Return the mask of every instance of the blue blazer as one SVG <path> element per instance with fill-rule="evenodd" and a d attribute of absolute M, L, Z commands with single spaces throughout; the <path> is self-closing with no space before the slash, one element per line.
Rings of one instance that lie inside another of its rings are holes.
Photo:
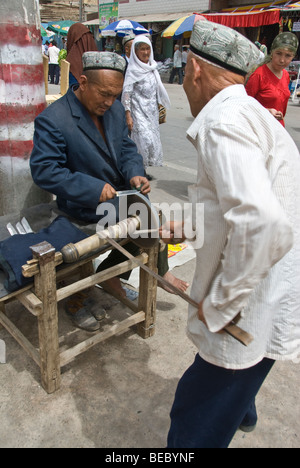
<path fill-rule="evenodd" d="M 57 204 L 60 209 L 75 218 L 88 222 L 97 222 L 95 214 L 104 185 L 108 183 L 118 190 L 131 188 L 129 182 L 133 176 L 145 176 L 142 156 L 138 154 L 136 145 L 129 137 L 124 108 L 120 102 L 116 101 L 104 115 L 102 121 L 106 137 L 107 145 L 92 120 L 88 112 L 76 97 L 71 87 L 66 95 L 52 104 L 35 119 L 34 146 L 31 156 L 30 163 L 32 176 L 36 184 L 43 189 L 57 196 Z"/>

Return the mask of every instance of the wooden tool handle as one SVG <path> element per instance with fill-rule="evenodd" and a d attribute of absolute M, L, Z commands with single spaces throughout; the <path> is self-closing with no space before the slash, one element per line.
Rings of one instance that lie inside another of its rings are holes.
<path fill-rule="evenodd" d="M 105 239 L 100 239 L 98 235 L 96 234 L 85 239 L 75 244 L 71 243 L 65 246 L 61 251 L 63 258 L 64 263 L 74 263 L 80 259 L 84 255 L 93 252 L 108 243 Z"/>
<path fill-rule="evenodd" d="M 64 247 L 61 251 L 64 263 L 74 263 L 80 259 L 83 256 L 98 250 L 100 248 L 108 244 L 107 238 L 121 239 L 123 238 L 125 239 L 139 229 L 140 225 L 140 219 L 137 217 L 131 217 L 124 220 L 113 226 L 111 226 L 106 229 L 75 244 L 70 243 Z"/>

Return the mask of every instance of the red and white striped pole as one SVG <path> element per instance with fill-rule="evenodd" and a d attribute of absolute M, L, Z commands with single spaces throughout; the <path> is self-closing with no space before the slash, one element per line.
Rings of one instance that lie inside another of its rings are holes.
<path fill-rule="evenodd" d="M 24 208 L 49 201 L 49 195 L 42 191 L 33 183 L 29 166 L 29 160 L 33 145 L 34 119 L 46 107 L 41 42 L 39 0 L 10 0 L 5 2 L 1 0 L 0 9 L 0 215 L 18 212 Z"/>

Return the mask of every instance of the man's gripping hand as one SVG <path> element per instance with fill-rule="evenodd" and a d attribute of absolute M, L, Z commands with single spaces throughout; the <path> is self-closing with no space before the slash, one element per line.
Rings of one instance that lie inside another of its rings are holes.
<path fill-rule="evenodd" d="M 136 176 L 131 179 L 130 182 L 131 187 L 140 190 L 140 191 L 143 195 L 147 195 L 151 190 L 150 184 L 147 178 L 146 177 Z"/>
<path fill-rule="evenodd" d="M 102 203 L 115 198 L 116 194 L 116 190 L 109 184 L 105 184 L 104 188 L 103 188 L 99 202 Z"/>

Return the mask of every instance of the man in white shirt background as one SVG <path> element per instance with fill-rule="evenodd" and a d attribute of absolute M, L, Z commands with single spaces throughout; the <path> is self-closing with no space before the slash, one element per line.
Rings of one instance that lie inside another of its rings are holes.
<path fill-rule="evenodd" d="M 288 133 L 257 101 L 247 95 L 244 87 L 245 77 L 258 58 L 259 52 L 255 45 L 232 29 L 206 21 L 198 21 L 194 27 L 186 70 L 184 86 L 195 121 L 188 130 L 188 137 L 195 147 L 198 155 L 198 175 L 196 185 L 190 188 L 190 198 L 196 209 L 198 204 L 204 205 L 204 246 L 197 250 L 196 270 L 191 295 L 199 305 L 198 309 L 189 307 L 188 334 L 198 351 L 195 361 L 180 380 L 171 413 L 171 425 L 168 438 L 168 448 L 227 448 L 238 428 L 249 432 L 255 429 L 257 422 L 255 397 L 276 360 L 295 360 L 300 354 L 300 188 L 300 159 L 298 150 Z M 221 330 L 233 321 L 254 337 L 254 341 L 246 348 Z M 166 242 L 178 236 L 178 226 L 171 222 L 162 234 Z"/>
<path fill-rule="evenodd" d="M 60 50 L 57 46 L 57 44 L 55 40 L 53 40 L 52 43 L 51 47 L 48 48 L 49 64 L 50 85 L 51 84 L 53 84 L 58 85 L 59 83 L 60 70 L 58 62 L 58 59 Z"/>
<path fill-rule="evenodd" d="M 171 84 L 173 84 L 174 79 L 177 74 L 178 76 L 178 80 L 179 80 L 178 84 L 181 85 L 183 84 L 182 62 L 182 54 L 180 50 L 180 46 L 179 45 L 175 45 L 174 50 L 175 50 L 173 60 L 173 67 L 170 75 L 169 82 Z"/>

